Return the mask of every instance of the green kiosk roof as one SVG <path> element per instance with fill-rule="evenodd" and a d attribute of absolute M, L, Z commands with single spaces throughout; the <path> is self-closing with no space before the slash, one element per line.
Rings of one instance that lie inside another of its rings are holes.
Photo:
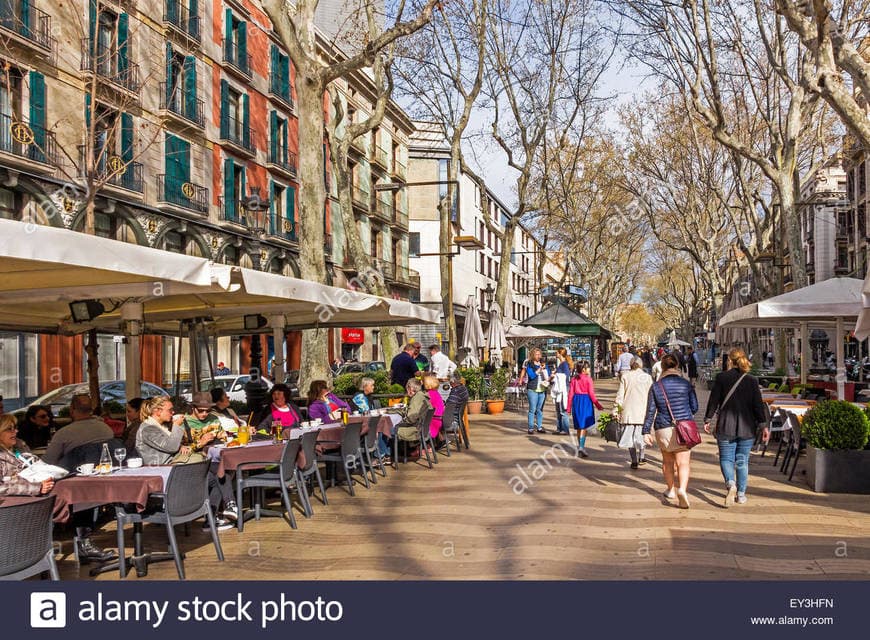
<path fill-rule="evenodd" d="M 575 309 L 560 301 L 552 303 L 537 314 L 519 323 L 523 325 L 558 331 L 578 337 L 601 337 L 605 339 L 611 339 L 611 333 L 606 329 L 593 321 Z"/>

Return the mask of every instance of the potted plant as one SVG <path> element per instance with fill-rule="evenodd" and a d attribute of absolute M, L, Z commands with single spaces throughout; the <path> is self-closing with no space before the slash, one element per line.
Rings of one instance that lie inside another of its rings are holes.
<path fill-rule="evenodd" d="M 820 402 L 805 414 L 801 427 L 802 438 L 807 442 L 807 479 L 812 489 L 817 492 L 870 494 L 870 450 L 865 450 L 870 434 L 870 419 L 865 412 L 847 401 L 832 400 Z"/>
<path fill-rule="evenodd" d="M 393 396 L 387 400 L 387 406 L 394 406 L 402 404 L 406 390 L 402 385 L 396 383 L 389 386 L 388 389 L 388 395 Z"/>
<path fill-rule="evenodd" d="M 494 415 L 504 412 L 505 397 L 505 393 L 509 378 L 508 368 L 500 367 L 491 375 L 489 382 L 489 391 L 487 399 L 487 412 Z"/>
<path fill-rule="evenodd" d="M 463 379 L 469 394 L 469 400 L 467 408 L 469 414 L 480 414 L 482 411 L 482 399 L 481 390 L 483 377 L 481 368 L 475 367 L 465 367 L 458 370 Z"/>

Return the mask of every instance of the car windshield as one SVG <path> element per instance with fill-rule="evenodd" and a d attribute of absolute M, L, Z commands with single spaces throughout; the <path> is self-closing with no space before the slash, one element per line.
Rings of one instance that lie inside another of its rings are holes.
<path fill-rule="evenodd" d="M 221 388 L 228 389 L 234 378 L 217 378 L 213 380 L 210 378 L 205 378 L 200 381 L 200 388 L 206 390 L 217 388 Z"/>
<path fill-rule="evenodd" d="M 54 390 L 37 399 L 33 404 L 46 405 L 57 405 L 70 403 L 74 395 L 79 394 L 85 394 L 89 393 L 89 385 L 85 383 L 77 385 L 68 385 Z"/>

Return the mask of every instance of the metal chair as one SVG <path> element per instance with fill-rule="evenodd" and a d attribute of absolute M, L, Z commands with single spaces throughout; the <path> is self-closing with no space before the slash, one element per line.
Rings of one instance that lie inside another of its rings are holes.
<path fill-rule="evenodd" d="M 261 469 L 265 466 L 273 465 L 273 462 L 250 462 L 238 464 L 236 471 L 236 502 L 241 508 L 244 489 L 249 488 L 259 489 L 252 498 L 256 520 L 262 514 L 263 489 L 270 488 L 277 488 L 281 490 L 283 504 L 291 527 L 296 530 L 297 526 L 293 512 L 288 488 L 294 486 L 299 494 L 303 508 L 303 512 L 307 514 L 308 499 L 305 484 L 297 473 L 296 461 L 301 445 L 301 439 L 293 439 L 285 442 L 278 468 L 278 472 L 268 472 L 245 476 L 245 470 Z M 240 512 L 237 523 L 239 533 L 243 532 L 245 518 Z"/>
<path fill-rule="evenodd" d="M 458 452 L 461 450 L 461 445 L 464 441 L 465 449 L 469 448 L 468 436 L 464 419 L 467 402 L 463 402 L 460 404 L 450 403 L 446 403 L 444 415 L 442 418 L 443 430 L 445 437 L 448 441 L 447 450 L 447 454 L 449 458 L 450 436 L 452 436 Z"/>
<path fill-rule="evenodd" d="M 379 436 L 377 426 L 379 420 L 379 416 L 372 416 L 367 418 L 368 431 L 362 437 L 361 445 L 366 458 L 366 462 L 371 474 L 373 483 L 377 484 L 374 462 L 376 461 L 381 474 L 384 478 L 387 476 L 384 458 L 381 454 L 378 442 Z"/>
<path fill-rule="evenodd" d="M 788 464 L 792 461 L 792 466 L 789 475 L 789 481 L 792 481 L 801 451 L 805 450 L 806 446 L 801 436 L 801 427 L 800 423 L 793 414 L 788 414 L 794 418 L 788 444 L 782 465 L 780 471 L 784 473 L 788 472 Z"/>
<path fill-rule="evenodd" d="M 136 555 L 132 558 L 132 564 L 136 566 L 138 575 L 145 575 L 142 565 L 169 559 L 174 559 L 179 579 L 185 580 L 183 557 L 179 549 L 175 535 L 174 527 L 179 524 L 184 524 L 204 516 L 208 520 L 213 544 L 219 561 L 223 561 L 224 557 L 208 497 L 207 478 L 210 462 L 203 462 L 173 466 L 167 479 L 164 493 L 152 494 L 152 497 L 163 501 L 159 511 L 140 513 L 129 513 L 121 506 L 116 507 L 117 530 L 119 553 L 119 570 L 121 578 L 125 577 L 129 560 L 125 559 L 124 524 L 134 523 L 134 535 Z M 171 555 L 157 554 L 142 554 L 141 536 L 143 523 L 161 524 L 166 527 Z"/>
<path fill-rule="evenodd" d="M 363 478 L 365 486 L 369 490 L 368 473 L 365 466 L 364 455 L 360 443 L 361 423 L 353 422 L 346 425 L 342 440 L 339 454 L 325 453 L 319 455 L 317 460 L 329 463 L 341 463 L 344 470 L 350 495 L 355 497 L 354 482 L 352 475 L 354 470 L 359 468 Z"/>
<path fill-rule="evenodd" d="M 431 407 L 426 409 L 420 420 L 420 424 L 417 428 L 417 432 L 416 437 L 412 439 L 399 437 L 398 430 L 394 439 L 394 460 L 398 460 L 398 449 L 400 440 L 405 443 L 405 453 L 403 462 L 407 464 L 407 453 L 408 443 L 413 442 L 418 444 L 421 448 L 420 457 L 425 453 L 428 465 L 431 470 L 432 462 L 429 457 L 428 449 L 425 438 L 429 438 L 429 442 L 431 442 L 428 432 L 432 417 L 434 416 L 434 408 Z"/>
<path fill-rule="evenodd" d="M 55 500 L 54 494 L 28 502 L 0 508 L 0 580 L 21 580 L 42 572 L 48 571 L 52 580 L 60 580 L 55 561 L 52 534 L 52 516 Z"/>
<path fill-rule="evenodd" d="M 316 451 L 316 445 L 318 434 L 317 430 L 311 430 L 303 434 L 301 441 L 301 450 L 306 462 L 306 467 L 296 470 L 304 485 L 313 476 L 316 480 L 320 490 L 320 496 L 321 502 L 325 505 L 329 504 L 327 498 L 319 467 Z M 306 517 L 310 517 L 314 514 L 306 484 L 305 496 Z"/>

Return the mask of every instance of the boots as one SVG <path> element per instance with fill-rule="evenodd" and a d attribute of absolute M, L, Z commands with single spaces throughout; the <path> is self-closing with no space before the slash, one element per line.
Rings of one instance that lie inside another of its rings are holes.
<path fill-rule="evenodd" d="M 103 550 L 94 545 L 89 537 L 78 538 L 76 553 L 80 564 L 87 564 L 92 561 L 99 562 L 104 562 L 116 559 L 116 552 L 109 550 Z"/>

